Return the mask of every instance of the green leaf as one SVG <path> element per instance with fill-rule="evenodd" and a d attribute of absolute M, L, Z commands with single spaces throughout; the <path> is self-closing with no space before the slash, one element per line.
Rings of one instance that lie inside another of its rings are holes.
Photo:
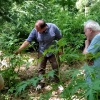
<path fill-rule="evenodd" d="M 50 71 L 48 73 L 48 77 L 54 77 L 54 74 L 55 70 Z"/>

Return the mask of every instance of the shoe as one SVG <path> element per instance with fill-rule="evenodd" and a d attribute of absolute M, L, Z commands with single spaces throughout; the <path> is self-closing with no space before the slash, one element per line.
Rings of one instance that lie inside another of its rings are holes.
<path fill-rule="evenodd" d="M 59 94 L 63 92 L 64 88 L 62 85 L 59 85 L 58 88 L 58 92 L 57 90 L 58 94 Z"/>
<path fill-rule="evenodd" d="M 45 83 L 39 83 L 36 87 L 36 91 L 39 90 L 40 90 L 45 87 Z"/>
<path fill-rule="evenodd" d="M 53 77 L 55 78 L 49 77 L 49 82 L 54 83 L 59 83 L 60 81 L 58 77 Z"/>
<path fill-rule="evenodd" d="M 36 90 L 37 92 L 37 90 L 41 90 L 41 85 L 37 85 Z"/>
<path fill-rule="evenodd" d="M 61 85 L 59 85 L 58 88 L 61 92 L 64 90 L 63 86 Z"/>

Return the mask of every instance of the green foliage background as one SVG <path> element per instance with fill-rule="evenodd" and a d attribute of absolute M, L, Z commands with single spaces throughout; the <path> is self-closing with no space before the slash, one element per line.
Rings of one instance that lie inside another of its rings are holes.
<path fill-rule="evenodd" d="M 47 22 L 55 23 L 59 28 L 60 29 L 63 36 L 61 40 L 57 42 L 59 47 L 63 46 L 63 50 L 64 54 L 60 58 L 62 63 L 67 61 L 67 64 L 72 65 L 83 60 L 82 50 L 84 46 L 84 42 L 85 38 L 83 30 L 83 23 L 89 19 L 92 19 L 99 22 L 100 24 L 100 12 L 99 14 L 100 6 L 100 0 L 48 0 L 38 0 L 34 1 L 30 0 L 12 0 L 14 1 L 8 0 L 1 0 L 0 3 L 0 49 L 3 53 L 3 54 L 0 58 L 2 59 L 5 57 L 9 57 L 10 61 L 9 68 L 4 70 L 5 71 L 0 71 L 9 84 L 5 83 L 10 89 L 10 91 L 14 91 L 14 87 L 17 86 L 18 89 L 16 93 L 21 93 L 21 91 L 25 90 L 26 86 L 31 84 L 35 80 L 36 81 L 34 78 L 25 82 L 18 84 L 19 81 L 16 81 L 17 75 L 14 71 L 16 67 L 15 66 L 19 67 L 24 63 L 21 59 L 25 59 L 19 56 L 15 57 L 14 53 L 17 49 L 27 37 L 30 32 L 34 27 L 36 20 L 41 19 L 45 20 Z M 70 96 L 74 93 L 72 89 L 69 88 L 73 87 L 72 84 L 75 84 L 76 88 L 78 89 L 80 88 L 76 86 L 76 84 L 72 82 L 65 90 L 61 96 L 62 97 L 70 98 Z M 30 48 L 34 48 L 38 49 L 35 47 L 36 45 L 34 41 L 29 47 L 28 49 Z M 68 93 L 67 89 L 70 89 L 70 94 L 65 94 L 66 90 Z M 81 87 L 84 92 L 87 86 L 85 83 L 85 87 Z M 80 82 L 79 81 L 83 82 L 83 80 L 77 80 L 76 78 L 76 82 Z M 51 90 L 48 94 L 50 96 L 51 94 Z M 86 7 L 88 7 L 88 11 L 86 11 Z M 72 75 L 69 74 L 71 79 Z M 8 81 L 10 76 L 10 82 Z M 90 95 L 88 94 L 86 93 L 86 96 Z M 81 94 L 82 97 L 85 94 Z M 44 96 L 45 97 L 40 97 L 42 98 L 46 97 Z M 53 51 L 56 52 L 56 51 L 57 50 Z M 24 84 L 24 89 L 23 87 Z"/>

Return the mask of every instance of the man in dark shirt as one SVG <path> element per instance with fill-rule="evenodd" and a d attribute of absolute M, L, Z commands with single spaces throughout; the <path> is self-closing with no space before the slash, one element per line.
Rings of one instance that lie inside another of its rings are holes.
<path fill-rule="evenodd" d="M 53 46 L 53 49 L 56 49 L 57 47 L 55 39 L 56 40 L 60 40 L 62 36 L 60 32 L 58 27 L 55 24 L 51 23 L 46 23 L 42 20 L 38 20 L 35 24 L 35 27 L 31 32 L 28 37 L 23 43 L 17 51 L 16 54 L 20 53 L 22 49 L 23 50 L 26 47 L 35 39 L 38 41 L 39 45 L 38 52 L 39 50 L 38 54 L 38 58 L 42 58 L 43 59 L 39 62 L 38 63 L 39 70 L 38 71 L 39 76 L 42 75 L 46 74 L 45 73 L 45 70 L 47 61 L 48 59 L 51 65 L 53 70 L 55 70 L 54 77 L 55 82 L 59 82 L 58 73 L 58 66 L 59 68 L 58 62 L 54 53 L 50 52 L 45 54 L 45 55 L 43 54 L 45 50 L 46 50 L 51 46 Z M 44 87 L 44 80 L 41 80 L 40 82 L 40 86 L 43 87 Z"/>

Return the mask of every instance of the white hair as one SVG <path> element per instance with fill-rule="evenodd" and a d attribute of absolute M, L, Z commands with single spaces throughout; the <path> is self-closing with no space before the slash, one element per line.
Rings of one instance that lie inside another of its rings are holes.
<path fill-rule="evenodd" d="M 97 22 L 92 20 L 88 20 L 87 22 L 84 22 L 84 27 L 86 28 L 90 28 L 95 31 L 100 31 L 100 26 Z"/>

